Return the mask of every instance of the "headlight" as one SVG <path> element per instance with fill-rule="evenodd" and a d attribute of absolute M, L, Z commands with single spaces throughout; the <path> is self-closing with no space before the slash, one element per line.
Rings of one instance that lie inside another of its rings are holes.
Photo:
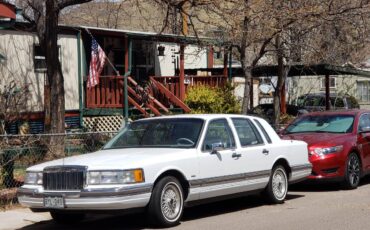
<path fill-rule="evenodd" d="M 88 174 L 88 184 L 92 185 L 103 184 L 127 184 L 144 182 L 144 174 L 142 169 L 135 169 L 131 170 L 125 170 L 103 171 L 89 171 Z"/>
<path fill-rule="evenodd" d="M 318 155 L 321 156 L 334 153 L 341 152 L 343 149 L 343 145 L 341 145 L 337 146 L 324 148 L 314 148 L 313 153 Z"/>
<path fill-rule="evenodd" d="M 43 183 L 43 173 L 41 172 L 26 172 L 25 180 L 24 182 L 25 184 L 42 185 Z"/>

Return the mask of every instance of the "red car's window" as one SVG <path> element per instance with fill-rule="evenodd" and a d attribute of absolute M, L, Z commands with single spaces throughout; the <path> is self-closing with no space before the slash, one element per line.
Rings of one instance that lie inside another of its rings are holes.
<path fill-rule="evenodd" d="M 314 132 L 318 132 L 339 133 L 348 133 L 352 132 L 353 128 L 354 117 L 353 115 L 333 114 L 326 114 L 320 115 L 314 114 L 316 115 L 309 115 L 300 117 L 291 124 L 286 128 L 285 133 L 293 133 Z"/>

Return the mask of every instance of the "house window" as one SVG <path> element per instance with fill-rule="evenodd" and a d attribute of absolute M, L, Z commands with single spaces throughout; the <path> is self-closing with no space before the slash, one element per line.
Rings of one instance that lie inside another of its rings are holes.
<path fill-rule="evenodd" d="M 329 77 L 329 87 L 332 89 L 336 88 L 336 78 L 334 77 Z M 325 89 L 325 78 L 322 78 L 321 81 L 321 89 Z"/>
<path fill-rule="evenodd" d="M 35 72 L 46 72 L 47 68 L 46 67 L 46 61 L 45 52 L 44 52 L 39 44 L 35 44 L 34 47 L 34 68 Z M 60 45 L 58 45 L 58 54 L 60 63 L 61 65 L 61 52 Z"/>
<path fill-rule="evenodd" d="M 42 49 L 40 45 L 34 45 L 34 66 L 35 72 L 45 72 L 46 70 L 46 65 L 45 54 Z"/>
<path fill-rule="evenodd" d="M 365 102 L 370 101 L 370 81 L 358 81 L 357 84 L 357 97 L 359 101 L 361 101 Z"/>

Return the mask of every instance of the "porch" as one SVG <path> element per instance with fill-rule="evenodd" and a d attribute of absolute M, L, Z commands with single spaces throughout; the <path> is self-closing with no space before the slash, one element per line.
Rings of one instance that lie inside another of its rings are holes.
<path fill-rule="evenodd" d="M 139 111 L 142 116 L 148 117 L 152 114 L 158 116 L 164 114 L 169 113 L 171 109 L 180 109 L 182 112 L 187 113 L 191 111 L 181 98 L 181 87 L 183 87 L 185 92 L 185 97 L 189 88 L 196 85 L 208 85 L 212 87 L 222 87 L 228 80 L 227 76 L 222 75 L 206 76 L 201 76 L 194 75 L 185 77 L 182 85 L 179 76 L 150 76 L 148 82 L 144 85 L 140 85 L 130 76 L 127 77 L 127 96 L 128 108 Z M 85 86 L 86 109 L 114 109 L 125 108 L 125 104 L 124 81 L 125 76 L 101 76 L 99 84 L 94 87 L 89 89 Z"/>

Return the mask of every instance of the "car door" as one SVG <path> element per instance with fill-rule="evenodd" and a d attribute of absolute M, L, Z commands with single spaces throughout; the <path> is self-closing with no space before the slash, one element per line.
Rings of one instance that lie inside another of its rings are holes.
<path fill-rule="evenodd" d="M 241 156 L 240 160 L 242 164 L 245 175 L 245 182 L 242 188 L 243 191 L 247 191 L 262 188 L 266 186 L 268 182 L 270 175 L 272 165 L 274 160 L 271 156 L 270 152 L 272 150 L 268 143 L 266 145 L 262 136 L 265 136 L 266 141 L 271 143 L 271 141 L 267 134 L 268 133 L 260 133 L 256 126 L 250 119 L 246 118 L 232 118 L 232 119 L 240 146 L 236 151 Z M 259 124 L 260 129 L 263 127 Z"/>
<path fill-rule="evenodd" d="M 360 116 L 358 124 L 358 145 L 362 147 L 359 148 L 362 149 L 362 153 L 363 163 L 365 167 L 365 168 L 369 169 L 370 167 L 370 114 L 366 113 Z"/>
<path fill-rule="evenodd" d="M 237 164 L 240 160 L 235 151 L 236 146 L 233 132 L 227 119 L 214 119 L 208 123 L 202 143 L 199 155 L 200 178 L 191 182 L 191 185 L 198 187 L 199 194 L 201 199 L 224 195 L 235 193 L 240 191 L 240 189 L 237 185 L 233 183 L 238 176 L 243 172 Z"/>

